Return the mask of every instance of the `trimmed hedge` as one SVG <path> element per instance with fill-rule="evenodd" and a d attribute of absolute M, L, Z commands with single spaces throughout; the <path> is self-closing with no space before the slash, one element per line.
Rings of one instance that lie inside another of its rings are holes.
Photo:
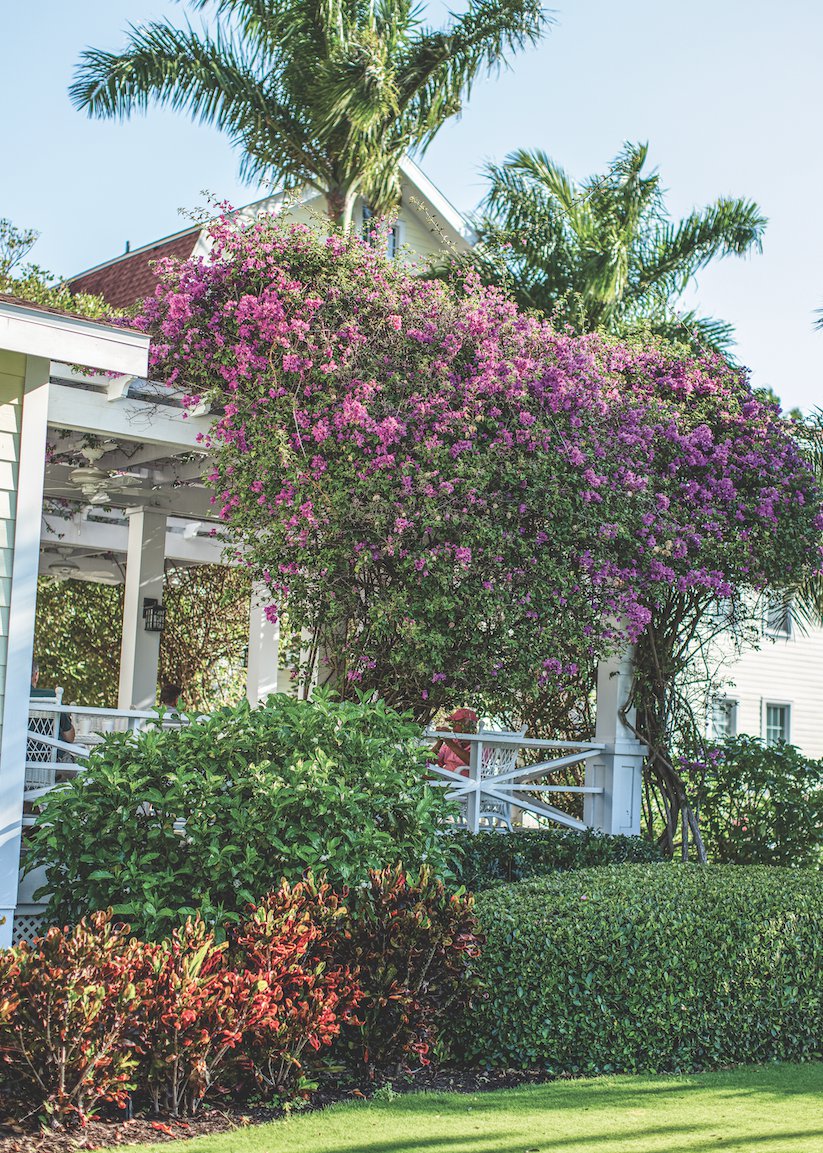
<path fill-rule="evenodd" d="M 624 865 L 587 870 L 496 888 L 478 896 L 476 910 L 487 939 L 479 967 L 489 994 L 457 1023 L 457 1048 L 469 1065 L 539 1069 L 561 1074 L 684 1072 L 743 1063 L 820 1058 L 823 1032 L 823 889 L 816 873 L 768 867 Z"/>
<path fill-rule="evenodd" d="M 638 837 L 605 834 L 589 829 L 582 831 L 548 828 L 544 829 L 520 830 L 509 836 L 494 832 L 482 832 L 476 835 L 463 830 L 456 832 L 453 839 L 460 856 L 459 874 L 461 882 L 470 890 L 479 891 L 499 882 L 514 882 L 547 875 L 551 873 L 604 865 L 661 861 L 664 855 L 656 844 Z"/>

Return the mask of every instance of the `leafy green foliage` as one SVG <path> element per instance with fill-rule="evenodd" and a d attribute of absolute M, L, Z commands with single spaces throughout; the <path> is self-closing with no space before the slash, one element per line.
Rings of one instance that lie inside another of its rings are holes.
<path fill-rule="evenodd" d="M 767 747 L 758 737 L 739 736 L 725 740 L 718 748 L 710 751 L 706 762 L 691 765 L 691 774 L 694 778 L 702 833 L 710 859 L 717 862 L 790 866 L 798 868 L 821 868 L 823 864 L 823 760 L 811 760 L 793 745 L 782 743 Z"/>
<path fill-rule="evenodd" d="M 820 1057 L 823 1010 L 823 893 L 816 873 L 756 867 L 624 865 L 574 872 L 496 888 L 478 896 L 476 909 L 486 940 L 479 968 L 490 995 L 465 1016 L 458 1030 L 464 1058 L 478 1065 L 546 1070 L 557 1074 L 687 1071 L 744 1063 Z"/>
<path fill-rule="evenodd" d="M 122 587 L 76 580 L 60 581 L 41 577 L 38 581 L 34 650 L 41 670 L 40 685 L 50 687 L 59 686 L 64 689 L 64 700 L 96 707 L 116 707 L 123 608 Z"/>
<path fill-rule="evenodd" d="M 126 49 L 120 55 L 95 49 L 85 50 L 71 94 L 76 106 L 98 117 L 121 117 L 146 109 L 151 99 L 223 130 L 242 153 L 241 174 L 251 179 L 318 186 L 328 191 L 329 213 L 348 226 L 355 196 L 361 193 L 379 214 L 397 208 L 400 191 L 399 162 L 409 150 L 423 150 L 446 120 L 457 113 L 478 75 L 500 66 L 511 53 L 538 41 L 548 22 L 539 0 L 484 0 L 472 3 L 441 30 L 422 25 L 420 11 L 406 0 L 383 0 L 378 5 L 345 0 L 322 4 L 293 0 L 262 4 L 255 0 L 190 0 L 191 9 L 214 8 L 217 26 L 213 35 L 151 21 L 131 26 Z"/>
<path fill-rule="evenodd" d="M 380 703 L 335 703 L 321 693 L 310 703 L 276 695 L 252 711 L 246 702 L 178 729 L 151 728 L 136 735 L 111 733 L 93 754 L 83 775 L 48 795 L 32 835 L 27 862 L 46 866 L 50 917 L 71 922 L 89 910 L 111 908 L 149 939 L 161 936 L 197 910 L 209 921 L 236 920 L 243 907 L 286 879 L 296 883 L 308 869 L 336 883 L 356 885 L 366 881 L 368 870 L 402 862 L 413 869 L 428 861 L 439 875 L 449 875 L 449 840 L 437 836 L 438 823 L 450 809 L 441 791 L 427 784 L 419 728 Z"/>
<path fill-rule="evenodd" d="M 733 340 L 730 325 L 688 313 L 676 316 L 673 306 L 696 274 L 714 259 L 759 251 L 766 221 L 755 202 L 725 197 L 675 223 L 667 216 L 659 173 L 643 173 L 649 146 L 628 143 L 605 174 L 592 176 L 578 185 L 545 152 L 520 150 L 509 155 L 503 165 L 489 165 L 490 188 L 485 201 L 485 216 L 477 223 L 482 245 L 468 258 L 488 281 L 504 281 L 521 307 L 535 309 L 580 331 L 604 331 L 622 335 L 640 330 L 661 335 L 695 351 L 726 351 Z"/>
<path fill-rule="evenodd" d="M 182 685 L 182 707 L 206 711 L 223 706 L 243 695 L 243 652 L 248 643 L 249 579 L 244 570 L 221 565 L 200 565 L 189 569 L 167 565 L 163 599 L 167 618 L 160 642 L 159 682 Z M 64 700 L 91 706 L 116 707 L 118 669 L 123 610 L 123 587 L 78 580 L 58 581 L 40 577 L 34 643 L 43 685 L 64 687 Z"/>
<path fill-rule="evenodd" d="M 516 882 L 552 873 L 603 865 L 650 862 L 663 859 L 659 847 L 639 837 L 605 835 L 591 828 L 581 832 L 554 828 L 518 830 L 515 836 L 503 836 L 494 832 L 482 832 L 475 835 L 459 829 L 452 840 L 459 853 L 459 878 L 469 890 L 479 891 L 499 882 Z"/>
<path fill-rule="evenodd" d="M 93 319 L 109 317 L 118 314 L 108 306 L 103 298 L 86 294 L 73 294 L 66 283 L 60 283 L 54 274 L 33 263 L 22 263 L 39 237 L 39 233 L 32 229 L 21 229 L 6 217 L 0 220 L 0 292 L 43 306 L 71 312 Z"/>
<path fill-rule="evenodd" d="M 166 621 L 161 638 L 159 670 L 160 683 L 180 685 L 183 690 L 182 703 L 185 708 L 209 711 L 229 704 L 241 697 L 245 689 L 244 652 L 249 644 L 249 615 L 250 583 L 248 574 L 244 569 L 215 564 L 188 567 L 166 566 L 163 600 L 166 611 Z"/>

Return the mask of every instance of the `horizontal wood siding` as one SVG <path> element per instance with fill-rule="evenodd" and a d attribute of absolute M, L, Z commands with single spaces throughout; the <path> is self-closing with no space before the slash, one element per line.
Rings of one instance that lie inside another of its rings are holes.
<path fill-rule="evenodd" d="M 765 737 L 765 703 L 786 704 L 791 705 L 790 740 L 807 755 L 814 758 L 823 757 L 823 629 L 815 627 L 802 636 L 796 629 L 792 637 L 772 639 L 764 635 L 759 650 L 746 652 L 723 670 L 725 696 L 738 702 L 737 731 L 742 734 Z"/>
<path fill-rule="evenodd" d="M 24 355 L 0 350 L 0 738 L 2 738 L 2 723 L 5 692 L 10 600 L 16 505 L 16 490 L 18 471 L 20 430 L 26 359 Z"/>

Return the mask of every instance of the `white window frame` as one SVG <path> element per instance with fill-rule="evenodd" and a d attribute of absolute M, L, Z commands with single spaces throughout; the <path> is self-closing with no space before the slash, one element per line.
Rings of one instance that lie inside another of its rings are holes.
<path fill-rule="evenodd" d="M 387 248 L 387 254 L 390 259 L 398 259 L 403 246 L 405 243 L 405 227 L 402 221 L 396 220 L 389 233 Z"/>
<path fill-rule="evenodd" d="M 763 621 L 763 631 L 765 635 L 780 639 L 791 639 L 793 635 L 793 626 L 792 599 L 780 594 L 768 594 L 766 597 Z M 785 628 L 773 626 L 770 619 L 773 608 L 777 611 L 785 610 Z"/>
<path fill-rule="evenodd" d="M 405 225 L 399 219 L 394 222 L 389 231 L 386 255 L 391 259 L 397 259 L 405 242 Z M 361 236 L 370 243 L 371 232 L 369 225 L 376 217 L 366 201 L 362 201 L 360 215 L 361 221 Z"/>
<path fill-rule="evenodd" d="M 781 739 L 787 744 L 791 743 L 792 717 L 792 702 L 784 700 L 772 700 L 763 699 L 762 703 L 761 726 L 761 732 L 762 738 L 767 747 L 771 747 L 778 742 L 769 742 L 768 733 L 768 712 L 769 708 L 781 708 L 786 710 L 786 719 L 785 734 Z"/>
<path fill-rule="evenodd" d="M 710 704 L 709 725 L 709 735 L 711 740 L 721 740 L 738 735 L 739 699 L 725 695 L 712 697 Z M 720 708 L 728 712 L 728 729 L 725 733 L 719 734 L 716 723 L 717 713 Z"/>

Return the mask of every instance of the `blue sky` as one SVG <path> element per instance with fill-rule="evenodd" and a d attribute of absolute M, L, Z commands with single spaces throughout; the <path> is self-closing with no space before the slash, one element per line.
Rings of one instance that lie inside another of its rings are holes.
<path fill-rule="evenodd" d="M 823 221 L 818 210 L 823 164 L 820 136 L 819 60 L 823 41 L 823 5 L 817 0 L 784 0 L 780 7 L 762 0 L 690 0 L 689 4 L 644 0 L 556 0 L 556 23 L 543 45 L 517 58 L 509 71 L 479 84 L 462 118 L 446 125 L 422 161 L 425 171 L 461 211 L 472 211 L 483 193 L 482 165 L 520 147 L 542 147 L 577 178 L 603 171 L 625 140 L 649 140 L 652 161 L 661 171 L 671 211 L 679 216 L 723 194 L 755 198 L 769 219 L 762 256 L 727 261 L 703 273 L 693 298 L 704 312 L 732 321 L 738 332 L 737 356 L 752 369 L 754 384 L 772 386 L 788 406 L 823 407 L 823 333 L 813 331 L 814 309 L 823 306 Z M 187 223 L 177 210 L 204 204 L 203 190 L 240 205 L 258 193 L 237 183 L 237 158 L 220 134 L 158 109 L 123 123 L 90 121 L 71 107 L 66 92 L 77 59 L 84 46 L 118 49 L 126 24 L 166 16 L 182 22 L 185 6 L 168 0 L 3 0 L 4 68 L 0 77 L 0 215 L 42 232 L 33 258 L 61 275 L 74 274 L 122 251 L 127 240 L 135 247 L 181 229 Z M 440 2 L 427 5 L 434 21 L 447 7 Z"/>

